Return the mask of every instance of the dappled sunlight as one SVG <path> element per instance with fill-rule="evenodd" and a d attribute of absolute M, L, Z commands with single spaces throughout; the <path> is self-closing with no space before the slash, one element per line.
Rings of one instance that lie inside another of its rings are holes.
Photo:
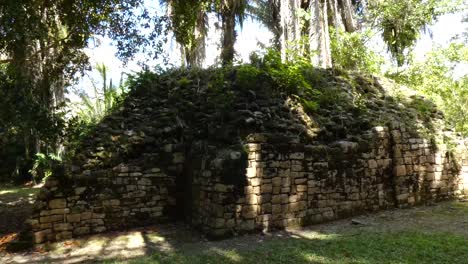
<path fill-rule="evenodd" d="M 222 257 L 226 260 L 230 262 L 239 263 L 241 263 L 243 259 L 242 257 L 237 251 L 233 250 L 229 250 L 217 248 L 210 248 L 208 251 L 208 252 L 213 253 Z"/>
<path fill-rule="evenodd" d="M 121 260 L 147 256 L 155 252 L 169 252 L 174 250 L 174 247 L 168 242 L 164 236 L 155 232 L 149 232 L 142 230 L 137 231 L 119 232 L 106 235 L 95 235 L 87 237 L 59 242 L 37 247 L 30 256 L 18 255 L 13 256 L 7 259 L 17 263 L 26 263 L 35 262 L 40 263 L 44 262 L 53 263 L 74 263 L 85 262 L 91 260 L 96 260 L 117 259 Z"/>
<path fill-rule="evenodd" d="M 291 238 L 300 238 L 318 240 L 331 240 L 336 239 L 338 235 L 336 234 L 329 234 L 314 230 L 306 229 L 286 229 L 287 232 L 289 232 Z"/>
<path fill-rule="evenodd" d="M 463 259 L 465 254 L 467 230 L 468 203 L 460 202 L 447 202 L 431 206 L 424 206 L 401 210 L 385 211 L 365 217 L 364 225 L 353 225 L 351 219 L 345 219 L 329 223 L 302 228 L 294 228 L 261 234 L 251 234 L 220 241 L 210 241 L 202 240 L 195 234 L 185 232 L 182 225 L 163 225 L 107 234 L 96 235 L 50 244 L 48 253 L 41 249 L 27 255 L 19 254 L 0 259 L 0 263 L 77 263 L 107 260 L 113 263 L 132 263 L 132 259 L 139 263 L 266 263 L 341 263 L 377 263 L 383 260 L 398 262 L 403 260 L 414 261 L 440 260 L 446 259 L 448 253 L 454 261 Z"/>
<path fill-rule="evenodd" d="M 12 189 L 8 190 L 4 190 L 0 191 L 0 195 L 15 193 L 16 193 L 20 190 L 16 189 Z"/>
<path fill-rule="evenodd" d="M 319 254 L 309 253 L 302 253 L 302 258 L 306 261 L 312 263 L 332 263 L 334 262 L 330 259 L 326 257 L 318 255 Z"/>

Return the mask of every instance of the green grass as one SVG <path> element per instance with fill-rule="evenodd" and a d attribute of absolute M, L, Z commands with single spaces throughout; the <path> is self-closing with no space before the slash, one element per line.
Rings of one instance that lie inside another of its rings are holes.
<path fill-rule="evenodd" d="M 39 188 L 35 188 L 20 186 L 1 186 L 0 184 L 0 201 L 7 202 L 17 201 L 17 200 L 25 198 L 31 197 L 38 193 L 40 189 Z"/>
<path fill-rule="evenodd" d="M 406 231 L 402 232 L 376 233 L 376 232 L 343 235 L 324 235 L 314 239 L 304 238 L 293 238 L 268 242 L 252 250 L 241 250 L 237 249 L 227 250 L 212 248 L 207 252 L 199 254 L 189 254 L 180 252 L 170 253 L 160 253 L 147 257 L 136 259 L 128 263 L 270 263 L 468 263 L 468 241 L 464 237 L 446 233 L 429 233 Z"/>

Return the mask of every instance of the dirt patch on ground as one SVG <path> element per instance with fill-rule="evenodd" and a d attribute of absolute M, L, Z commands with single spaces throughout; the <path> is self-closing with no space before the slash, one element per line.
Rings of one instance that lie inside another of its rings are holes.
<path fill-rule="evenodd" d="M 407 209 L 399 209 L 379 212 L 375 214 L 346 219 L 299 229 L 286 230 L 262 234 L 246 235 L 220 241 L 209 241 L 183 224 L 169 224 L 129 230 L 124 232 L 117 232 L 91 236 L 47 245 L 31 251 L 12 254 L 4 253 L 0 258 L 0 263 L 83 263 L 96 262 L 104 260 L 126 260 L 163 252 L 183 251 L 187 254 L 196 254 L 216 250 L 252 250 L 270 241 L 298 237 L 312 239 L 331 234 L 348 235 L 354 235 L 369 232 L 382 232 L 380 233 L 407 231 L 450 233 L 460 235 L 468 238 L 468 202 L 445 202 L 430 206 L 424 206 Z"/>

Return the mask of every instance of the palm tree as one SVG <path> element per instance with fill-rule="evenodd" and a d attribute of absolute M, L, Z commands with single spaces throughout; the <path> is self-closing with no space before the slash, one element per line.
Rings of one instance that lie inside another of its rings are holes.
<path fill-rule="evenodd" d="M 95 67 L 99 74 L 101 79 L 102 84 L 100 88 L 99 83 L 90 77 L 91 84 L 93 89 L 93 94 L 91 95 L 83 91 L 77 93 L 81 100 L 81 101 L 77 106 L 77 113 L 80 118 L 87 123 L 96 124 L 116 105 L 118 97 L 124 93 L 123 77 L 122 75 L 118 86 L 116 86 L 112 83 L 112 79 L 107 80 L 107 75 L 110 69 L 104 64 L 97 64 Z"/>
<path fill-rule="evenodd" d="M 191 67 L 201 67 L 205 57 L 206 38 L 208 30 L 208 18 L 207 14 L 211 4 L 209 0 L 160 0 L 161 4 L 167 5 L 167 13 L 170 19 L 172 30 L 174 33 L 177 43 L 181 46 L 182 64 Z"/>
<path fill-rule="evenodd" d="M 280 0 L 253 0 L 251 5 L 248 6 L 248 13 L 255 19 L 262 24 L 273 33 L 274 37 L 273 44 L 279 51 L 281 47 L 280 37 L 281 38 L 282 31 L 280 23 Z"/>
<path fill-rule="evenodd" d="M 221 19 L 222 25 L 222 33 L 221 58 L 223 65 L 227 65 L 233 62 L 235 52 L 234 47 L 237 38 L 237 34 L 235 29 L 236 23 L 236 19 L 239 24 L 242 27 L 249 1 L 247 0 L 215 0 L 215 9 Z"/>

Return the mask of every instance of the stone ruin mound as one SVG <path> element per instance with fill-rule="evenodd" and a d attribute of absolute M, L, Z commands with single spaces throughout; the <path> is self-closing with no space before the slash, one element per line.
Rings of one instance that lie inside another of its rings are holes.
<path fill-rule="evenodd" d="M 147 74 L 134 81 L 132 90 L 121 106 L 103 120 L 83 142 L 64 171 L 49 178 L 38 196 L 34 214 L 30 222 L 35 244 L 88 234 L 123 229 L 166 221 L 184 221 L 212 238 L 223 237 L 235 234 L 319 223 L 372 211 L 398 207 L 404 207 L 458 197 L 468 188 L 468 158 L 465 142 L 443 128 L 443 115 L 434 108 L 423 116 L 417 107 L 424 99 L 415 95 L 398 102 L 391 93 L 391 85 L 381 80 L 356 76 L 336 76 L 322 71 L 318 81 L 311 86 L 321 93 L 316 99 L 319 106 L 311 109 L 309 98 L 280 92 L 272 84 L 260 81 L 248 89 L 239 86 L 234 72 L 221 80 L 212 70 L 187 72 L 175 72 L 165 75 Z M 439 139 L 452 138 L 449 144 Z"/>

